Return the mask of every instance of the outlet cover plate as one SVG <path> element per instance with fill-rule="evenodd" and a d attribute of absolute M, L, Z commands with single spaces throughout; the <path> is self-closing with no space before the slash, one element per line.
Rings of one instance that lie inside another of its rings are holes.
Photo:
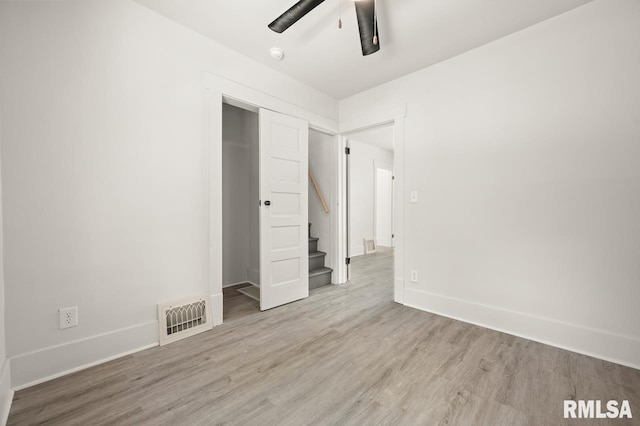
<path fill-rule="evenodd" d="M 419 274 L 417 270 L 412 270 L 410 274 L 410 278 L 411 282 L 418 283 L 419 278 Z"/>
<path fill-rule="evenodd" d="M 78 307 L 76 306 L 71 307 L 63 308 L 59 309 L 59 329 L 64 329 L 78 326 Z"/>

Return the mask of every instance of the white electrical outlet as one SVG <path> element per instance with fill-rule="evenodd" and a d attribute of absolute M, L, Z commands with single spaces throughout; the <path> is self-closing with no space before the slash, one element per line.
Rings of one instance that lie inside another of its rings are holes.
<path fill-rule="evenodd" d="M 412 270 L 410 274 L 410 278 L 411 282 L 418 283 L 419 279 L 419 274 L 417 270 Z"/>
<path fill-rule="evenodd" d="M 413 203 L 418 203 L 418 191 L 414 191 L 416 190 L 410 192 L 410 202 Z"/>
<path fill-rule="evenodd" d="M 78 324 L 78 307 L 76 306 L 64 308 L 59 309 L 59 329 L 64 329 L 77 326 Z"/>

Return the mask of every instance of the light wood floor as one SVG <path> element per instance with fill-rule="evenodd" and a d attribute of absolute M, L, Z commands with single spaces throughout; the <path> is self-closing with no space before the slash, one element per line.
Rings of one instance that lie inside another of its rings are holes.
<path fill-rule="evenodd" d="M 249 284 L 240 284 L 235 286 L 229 287 L 223 289 L 223 322 L 225 323 L 243 318 L 243 317 L 256 314 L 260 312 L 260 305 L 259 301 L 238 292 L 238 288 L 246 287 Z"/>
<path fill-rule="evenodd" d="M 312 291 L 310 298 L 262 313 L 236 297 L 237 304 L 229 303 L 226 323 L 209 332 L 160 348 L 151 349 L 15 393 L 9 425 L 53 424 L 76 425 L 202 425 L 223 424 L 256 425 L 348 424 L 439 425 L 551 425 L 564 424 L 562 417 L 563 399 L 630 399 L 635 421 L 640 417 L 640 371 L 398 305 L 392 302 L 391 253 L 387 252 L 353 259 L 353 283 L 350 287 L 328 286 Z M 579 425 L 632 424 L 624 421 L 602 420 L 573 420 Z"/>

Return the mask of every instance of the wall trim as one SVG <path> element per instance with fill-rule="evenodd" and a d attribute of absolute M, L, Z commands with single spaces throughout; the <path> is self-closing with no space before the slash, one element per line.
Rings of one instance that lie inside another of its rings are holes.
<path fill-rule="evenodd" d="M 311 128 L 318 130 L 331 135 L 338 133 L 339 127 L 337 116 L 334 118 L 328 117 L 300 106 L 288 100 L 281 99 L 276 95 L 264 92 L 234 81 L 209 71 L 203 73 L 203 84 L 204 88 L 212 93 L 217 93 L 221 94 L 220 101 L 224 100 L 226 103 L 243 108 L 247 106 L 253 107 L 255 112 L 259 108 L 264 108 L 306 120 Z"/>
<path fill-rule="evenodd" d="M 248 277 L 247 282 L 259 286 L 259 284 L 254 284 L 260 282 L 260 269 L 250 268 L 248 270 Z"/>
<path fill-rule="evenodd" d="M 404 279 L 400 276 L 396 276 L 394 279 L 394 301 L 398 303 L 403 304 L 405 299 L 405 291 Z M 398 273 L 402 273 L 402 271 L 397 271 Z"/>
<path fill-rule="evenodd" d="M 338 121 L 338 114 L 334 117 L 330 117 L 299 105 L 292 101 L 281 98 L 276 94 L 269 93 L 259 90 L 210 71 L 205 71 L 203 77 L 203 85 L 205 89 L 218 91 L 222 92 L 226 103 L 242 108 L 250 106 L 252 111 L 257 112 L 260 107 L 307 120 L 313 128 L 331 135 L 336 134 L 339 128 Z"/>
<path fill-rule="evenodd" d="M 5 358 L 1 367 L 0 384 L 0 425 L 6 425 L 11 408 L 14 391 L 11 387 L 11 379 L 10 360 Z"/>
<path fill-rule="evenodd" d="M 630 336 L 623 335 L 544 317 L 518 312 L 489 305 L 481 304 L 410 288 L 404 288 L 404 304 L 407 306 L 523 338 L 640 370 L 640 339 Z"/>
<path fill-rule="evenodd" d="M 402 103 L 388 108 L 374 108 L 371 110 L 365 111 L 353 119 L 344 121 L 340 120 L 339 130 L 341 134 L 350 133 L 365 130 L 387 124 L 392 124 L 400 118 L 405 118 L 407 115 L 407 103 Z"/>
<path fill-rule="evenodd" d="M 245 281 L 236 282 L 236 283 L 225 284 L 221 287 L 224 288 L 222 289 L 244 284 L 248 284 L 250 282 L 247 280 L 243 280 Z"/>
<path fill-rule="evenodd" d="M 222 292 L 215 294 L 211 294 L 211 303 L 213 319 L 213 326 L 221 325 L 223 322 L 223 296 Z"/>
<path fill-rule="evenodd" d="M 248 87 L 210 72 L 204 72 L 203 77 L 204 113 L 203 130 L 204 140 L 208 147 L 209 201 L 208 215 L 209 219 L 208 271 L 209 291 L 212 295 L 211 299 L 213 311 L 214 326 L 222 324 L 223 320 L 222 275 L 222 171 L 222 106 L 224 102 L 239 106 L 247 106 L 251 108 L 259 107 L 307 120 L 310 128 L 332 135 L 338 133 L 339 125 L 337 121 L 278 98 L 273 95 Z"/>
<path fill-rule="evenodd" d="M 11 357 L 11 377 L 14 390 L 19 390 L 88 368 L 97 365 L 143 350 L 158 346 L 158 321 L 150 321 L 144 323 L 40 349 Z"/>
<path fill-rule="evenodd" d="M 388 108 L 376 108 L 360 112 L 353 119 L 340 121 L 340 130 L 339 145 L 341 150 L 338 154 L 344 161 L 339 164 L 338 185 L 342 189 L 338 191 L 340 208 L 338 216 L 337 236 L 339 256 L 342 252 L 350 256 L 356 256 L 351 252 L 352 247 L 346 247 L 349 218 L 347 214 L 346 183 L 346 169 L 342 150 L 347 144 L 347 140 L 351 133 L 385 125 L 392 125 L 394 130 L 394 147 L 393 172 L 395 177 L 393 195 L 394 210 L 393 214 L 394 252 L 394 268 L 397 274 L 403 274 L 400 278 L 399 283 L 404 284 L 404 275 L 407 270 L 406 266 L 404 245 L 405 239 L 404 231 L 407 220 L 405 208 L 405 199 L 409 197 L 405 193 L 404 177 L 405 153 L 405 120 L 408 114 L 406 102 L 394 107 Z M 336 270 L 339 281 L 346 280 L 348 267 L 339 260 Z M 394 283 L 394 302 L 403 303 L 404 291 Z"/>

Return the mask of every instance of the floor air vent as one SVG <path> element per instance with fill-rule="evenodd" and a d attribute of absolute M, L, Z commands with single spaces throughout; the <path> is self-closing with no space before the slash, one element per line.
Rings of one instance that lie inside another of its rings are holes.
<path fill-rule="evenodd" d="M 185 299 L 176 302 L 158 305 L 158 310 L 160 345 L 164 345 L 184 338 L 189 337 L 212 328 L 212 317 L 208 295 L 205 294 L 198 297 Z"/>
<path fill-rule="evenodd" d="M 376 246 L 375 239 L 372 237 L 368 238 L 364 238 L 363 240 L 364 246 L 364 255 L 374 253 L 376 252 Z"/>

